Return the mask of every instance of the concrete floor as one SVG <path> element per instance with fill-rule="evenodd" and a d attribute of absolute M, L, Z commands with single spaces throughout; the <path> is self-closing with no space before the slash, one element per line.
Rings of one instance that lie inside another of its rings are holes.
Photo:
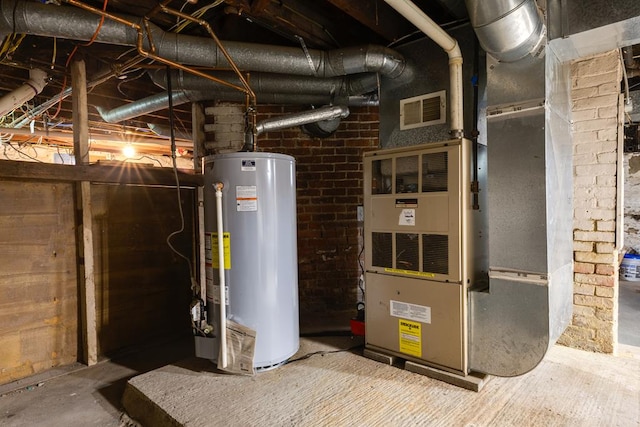
<path fill-rule="evenodd" d="M 365 403 L 375 416 L 369 421 L 390 425 L 413 425 L 420 419 L 429 425 L 547 425 L 570 426 L 597 425 L 640 426 L 640 282 L 620 282 L 619 353 L 617 357 L 555 347 L 541 365 L 529 374 L 511 379 L 492 378 L 481 393 L 474 393 L 365 359 L 358 355 L 339 353 L 340 357 L 347 357 L 353 366 L 336 364 L 337 354 L 313 357 L 252 378 L 240 378 L 244 397 L 248 385 L 253 389 L 266 376 L 281 376 L 295 369 L 294 382 L 300 395 L 300 384 L 309 384 L 313 366 L 320 375 L 305 392 L 308 400 L 280 415 L 279 423 L 269 423 L 265 417 L 259 423 L 270 425 L 317 424 L 326 424 L 338 417 L 341 425 L 362 425 L 363 418 L 353 419 L 348 415 Z M 193 352 L 190 338 L 179 342 L 139 350 L 89 368 L 79 364 L 58 368 L 12 383 L 0 386 L 0 425 L 9 427 L 28 426 L 137 426 L 123 411 L 122 396 L 129 380 L 133 389 L 144 389 L 144 383 L 153 384 L 153 377 L 169 376 L 165 383 L 174 385 L 156 400 L 158 404 L 167 404 L 166 398 L 206 384 L 201 397 L 180 399 L 189 416 L 180 420 L 187 426 L 250 425 L 230 418 L 220 425 L 218 416 L 193 410 L 210 406 L 209 400 L 217 402 L 216 388 L 222 384 L 207 361 L 191 359 Z M 371 383 L 358 383 L 355 392 L 325 382 L 332 381 L 339 385 L 364 376 L 371 377 Z M 310 345 L 318 345 L 322 348 L 340 348 L 340 344 L 304 339 L 301 353 L 311 349 Z M 278 399 L 279 403 L 296 402 L 296 394 Z M 419 417 L 408 420 L 402 414 L 417 411 Z M 398 384 L 402 385 L 393 396 L 385 392 L 390 385 L 392 390 Z M 417 396 L 398 397 L 404 388 Z M 252 414 L 256 406 L 251 405 L 239 411 Z M 529 410 L 535 412 L 524 418 L 516 413 Z M 430 395 L 445 396 L 441 402 L 432 401 Z M 228 407 L 237 408 L 238 402 L 227 402 Z M 224 381 L 232 381 L 235 377 L 223 376 Z M 273 388 L 267 395 L 276 398 Z M 234 389 L 227 387 L 222 395 Z M 354 400 L 362 392 L 366 396 Z M 172 412 L 160 408 L 166 415 Z M 321 414 L 318 405 L 326 410 Z M 318 418 L 330 415 L 334 418 Z"/>

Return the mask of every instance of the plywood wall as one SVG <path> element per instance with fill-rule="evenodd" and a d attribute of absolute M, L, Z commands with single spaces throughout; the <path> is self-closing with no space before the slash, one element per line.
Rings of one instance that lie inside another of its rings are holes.
<path fill-rule="evenodd" d="M 96 279 L 96 301 L 99 355 L 109 354 L 121 349 L 143 345 L 151 341 L 167 339 L 190 333 L 189 308 L 191 298 L 189 269 L 185 261 L 171 251 L 166 242 L 168 236 L 181 227 L 177 195 L 175 188 L 110 185 L 92 185 L 93 225 Z M 183 189 L 181 197 L 186 229 L 172 240 L 173 245 L 185 255 L 193 259 L 194 211 L 194 190 Z"/>
<path fill-rule="evenodd" d="M 56 366 L 75 362 L 77 355 L 77 292 L 75 232 L 73 188 L 71 184 L 0 181 L 0 385 Z"/>

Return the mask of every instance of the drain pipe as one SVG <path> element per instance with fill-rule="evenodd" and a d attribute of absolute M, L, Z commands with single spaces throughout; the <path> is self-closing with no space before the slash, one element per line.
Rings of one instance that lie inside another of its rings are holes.
<path fill-rule="evenodd" d="M 464 133 L 463 129 L 464 125 L 463 120 L 463 81 L 462 68 L 463 60 L 460 48 L 456 40 L 449 35 L 430 18 L 418 7 L 409 0 L 384 0 L 388 4 L 406 19 L 413 24 L 437 44 L 444 49 L 449 58 L 450 78 L 450 103 L 451 125 L 450 134 L 456 138 L 462 138 Z"/>
<path fill-rule="evenodd" d="M 220 320 L 220 368 L 224 369 L 227 365 L 226 321 L 226 296 L 224 242 L 223 220 L 222 217 L 222 191 L 224 184 L 218 181 L 215 186 L 217 225 L 218 243 L 218 264 L 219 278 Z"/>
<path fill-rule="evenodd" d="M 8 113 L 19 107 L 32 99 L 43 90 L 47 83 L 47 73 L 39 69 L 31 69 L 29 71 L 30 79 L 21 86 L 6 95 L 0 99 L 0 117 L 4 116 Z"/>

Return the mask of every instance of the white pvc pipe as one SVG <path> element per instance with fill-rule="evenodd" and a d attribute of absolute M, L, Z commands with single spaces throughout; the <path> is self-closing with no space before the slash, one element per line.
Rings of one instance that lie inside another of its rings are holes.
<path fill-rule="evenodd" d="M 449 57 L 450 79 L 450 103 L 451 125 L 451 133 L 454 137 L 463 138 L 463 81 L 462 70 L 463 58 L 457 41 L 448 34 L 430 18 L 418 7 L 409 0 L 384 0 L 389 5 L 436 43 L 445 50 Z"/>
<path fill-rule="evenodd" d="M 219 289 L 220 309 L 220 368 L 226 368 L 227 364 L 226 326 L 226 296 L 224 244 L 224 237 L 222 213 L 222 195 L 223 183 L 216 183 L 216 212 L 217 218 L 218 252 Z"/>
<path fill-rule="evenodd" d="M 30 100 L 42 91 L 46 85 L 47 73 L 38 69 L 32 69 L 29 71 L 30 79 L 25 84 L 9 93 L 0 99 L 0 117 L 4 116 L 8 113 L 19 107 Z"/>

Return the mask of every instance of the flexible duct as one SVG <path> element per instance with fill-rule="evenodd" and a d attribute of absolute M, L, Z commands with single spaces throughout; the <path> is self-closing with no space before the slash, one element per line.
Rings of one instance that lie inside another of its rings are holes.
<path fill-rule="evenodd" d="M 267 119 L 264 120 L 257 124 L 257 135 L 266 132 L 286 128 L 294 127 L 316 122 L 340 118 L 344 118 L 349 115 L 349 111 L 347 107 L 339 106 L 328 106 L 295 114 Z"/>
<path fill-rule="evenodd" d="M 361 73 L 379 73 L 390 78 L 397 78 L 403 73 L 405 66 L 404 58 L 396 52 L 386 47 L 371 45 L 347 48 L 330 51 L 308 50 L 308 56 L 299 48 L 224 41 L 223 45 L 240 69 L 262 71 L 274 73 L 320 77 L 324 78 Z M 0 5 L 0 34 L 12 32 L 76 40 L 91 40 L 100 21 L 100 17 L 87 11 L 78 8 L 31 2 L 17 2 L 3 1 Z M 150 23 L 156 54 L 164 58 L 184 64 L 221 68 L 229 67 L 228 63 L 212 39 L 165 32 L 158 27 Z M 119 45 L 136 46 L 137 36 L 135 29 L 106 18 L 95 41 Z M 122 15 L 126 19 L 136 23 L 141 18 Z"/>
<path fill-rule="evenodd" d="M 326 105 L 331 103 L 353 106 L 373 106 L 378 105 L 377 95 L 367 95 L 336 98 L 329 95 L 287 94 L 279 94 L 260 94 L 260 102 L 267 104 Z M 104 121 L 110 123 L 116 123 L 168 108 L 168 97 L 165 91 L 160 93 L 108 110 L 98 106 L 95 107 Z M 172 101 L 174 106 L 180 105 L 192 102 L 198 102 L 208 100 L 219 100 L 244 102 L 244 93 L 225 89 L 215 93 L 195 90 L 176 90 L 172 92 Z"/>
<path fill-rule="evenodd" d="M 528 55 L 538 56 L 546 34 L 546 29 L 537 7 L 535 0 L 500 0 L 496 1 L 466 0 L 470 19 L 482 48 L 501 62 L 511 62 L 519 60 Z"/>
<path fill-rule="evenodd" d="M 38 69 L 32 69 L 29 71 L 30 79 L 21 86 L 1 98 L 0 99 L 0 117 L 2 117 L 30 100 L 42 91 L 46 85 L 47 73 Z"/>

